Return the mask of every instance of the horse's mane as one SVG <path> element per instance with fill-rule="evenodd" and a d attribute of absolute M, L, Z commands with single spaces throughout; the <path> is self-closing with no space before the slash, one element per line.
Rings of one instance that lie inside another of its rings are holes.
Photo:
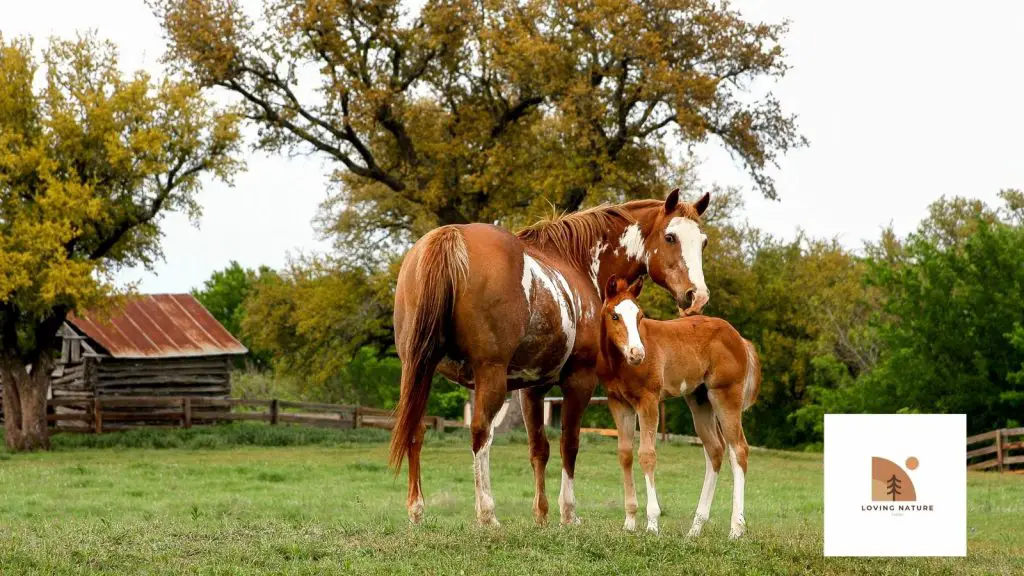
<path fill-rule="evenodd" d="M 629 210 L 663 206 L 664 200 L 646 199 L 632 201 L 615 205 L 604 204 L 577 212 L 553 216 L 539 221 L 518 231 L 515 235 L 522 241 L 542 249 L 551 249 L 577 266 L 584 267 L 589 265 L 592 249 L 606 234 L 610 226 L 618 222 L 629 224 L 636 222 Z"/>

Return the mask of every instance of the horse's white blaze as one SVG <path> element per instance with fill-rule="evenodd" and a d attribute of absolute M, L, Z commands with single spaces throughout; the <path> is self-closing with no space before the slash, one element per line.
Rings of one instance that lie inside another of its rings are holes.
<path fill-rule="evenodd" d="M 639 225 L 634 223 L 627 226 L 619 239 L 619 244 L 625 251 L 627 258 L 631 260 L 639 260 L 645 258 L 646 254 L 644 246 L 644 238 Z"/>
<path fill-rule="evenodd" d="M 489 471 L 489 451 L 494 434 L 493 425 L 488 433 L 487 439 L 483 446 L 474 455 L 474 469 L 476 496 L 476 505 L 478 521 L 483 524 L 499 524 L 494 514 L 495 505 L 491 491 Z"/>
<path fill-rule="evenodd" d="M 730 460 L 733 474 L 734 487 L 733 494 L 733 508 L 731 522 L 730 538 L 737 538 L 743 535 L 745 528 L 744 503 L 745 474 L 739 463 L 731 445 L 729 449 Z"/>
<path fill-rule="evenodd" d="M 689 218 L 675 217 L 669 223 L 666 228 L 666 232 L 675 235 L 679 244 L 683 262 L 687 268 L 690 281 L 698 292 L 706 294 L 708 291 L 702 268 L 702 253 L 705 237 L 701 232 L 697 223 Z"/>
<path fill-rule="evenodd" d="M 638 327 L 639 309 L 634 301 L 628 299 L 622 301 L 615 306 L 614 310 L 625 324 L 627 332 L 627 341 L 622 350 L 623 354 L 628 358 L 629 349 L 635 348 L 641 351 L 641 353 L 645 352 L 643 344 L 640 338 Z"/>
<path fill-rule="evenodd" d="M 658 530 L 658 520 L 661 513 L 656 494 L 654 482 L 650 475 L 645 474 L 645 478 L 647 494 L 647 530 L 657 532 Z"/>
<path fill-rule="evenodd" d="M 563 275 L 555 270 L 548 269 L 536 260 L 524 253 L 524 273 L 522 282 L 527 299 L 529 301 L 533 283 L 540 282 L 541 286 L 549 293 L 559 310 L 561 325 L 566 341 L 566 347 L 560 365 L 552 372 L 557 374 L 568 359 L 574 347 L 578 315 L 575 309 L 579 307 L 574 305 L 575 297 Z"/>
<path fill-rule="evenodd" d="M 574 492 L 574 484 L 573 479 L 569 477 L 567 472 L 563 467 L 562 471 L 561 486 L 559 496 L 559 501 L 561 518 L 562 524 L 579 524 L 579 519 L 575 512 L 576 502 Z"/>
<path fill-rule="evenodd" d="M 689 535 L 692 537 L 698 536 L 709 517 L 710 511 L 716 488 L 718 474 L 714 470 L 710 456 L 705 449 L 704 453 L 706 464 L 705 476 L 701 494 L 697 509 Z"/>
<path fill-rule="evenodd" d="M 601 291 L 601 288 L 598 281 L 601 262 L 600 261 L 600 257 L 607 247 L 606 243 L 600 240 L 591 251 L 590 279 L 600 295 Z"/>

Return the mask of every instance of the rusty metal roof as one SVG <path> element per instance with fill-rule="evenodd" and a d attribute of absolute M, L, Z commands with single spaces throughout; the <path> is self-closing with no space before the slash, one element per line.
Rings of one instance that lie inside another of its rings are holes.
<path fill-rule="evenodd" d="M 94 314 L 84 311 L 79 315 L 70 315 L 67 322 L 101 347 L 114 358 L 169 358 L 245 354 L 248 350 L 236 339 L 190 294 L 157 294 L 130 297 L 122 304 L 109 311 Z"/>

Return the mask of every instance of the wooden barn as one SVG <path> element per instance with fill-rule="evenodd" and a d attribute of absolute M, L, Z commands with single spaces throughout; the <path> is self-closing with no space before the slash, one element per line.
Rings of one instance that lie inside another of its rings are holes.
<path fill-rule="evenodd" d="M 237 340 L 190 294 L 161 294 L 132 297 L 119 306 L 100 313 L 83 312 L 69 317 L 60 330 L 62 351 L 52 378 L 51 397 L 90 400 L 97 396 L 186 396 L 226 398 L 230 396 L 233 357 L 247 353 L 247 349 Z M 83 411 L 81 407 L 56 407 L 57 414 Z M 72 421 L 60 424 L 76 426 L 81 424 Z M 135 409 L 143 412 L 148 409 L 141 405 Z"/>

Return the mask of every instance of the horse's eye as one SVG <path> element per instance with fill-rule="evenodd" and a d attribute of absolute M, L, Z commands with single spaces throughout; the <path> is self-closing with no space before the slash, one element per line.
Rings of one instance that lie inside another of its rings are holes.
<path fill-rule="evenodd" d="M 611 317 L 613 321 L 618 321 L 619 319 L 619 315 L 616 313 L 612 313 Z"/>
<path fill-rule="evenodd" d="M 675 243 L 676 239 L 675 235 L 673 234 L 668 234 L 665 236 L 665 240 L 670 244 Z"/>

